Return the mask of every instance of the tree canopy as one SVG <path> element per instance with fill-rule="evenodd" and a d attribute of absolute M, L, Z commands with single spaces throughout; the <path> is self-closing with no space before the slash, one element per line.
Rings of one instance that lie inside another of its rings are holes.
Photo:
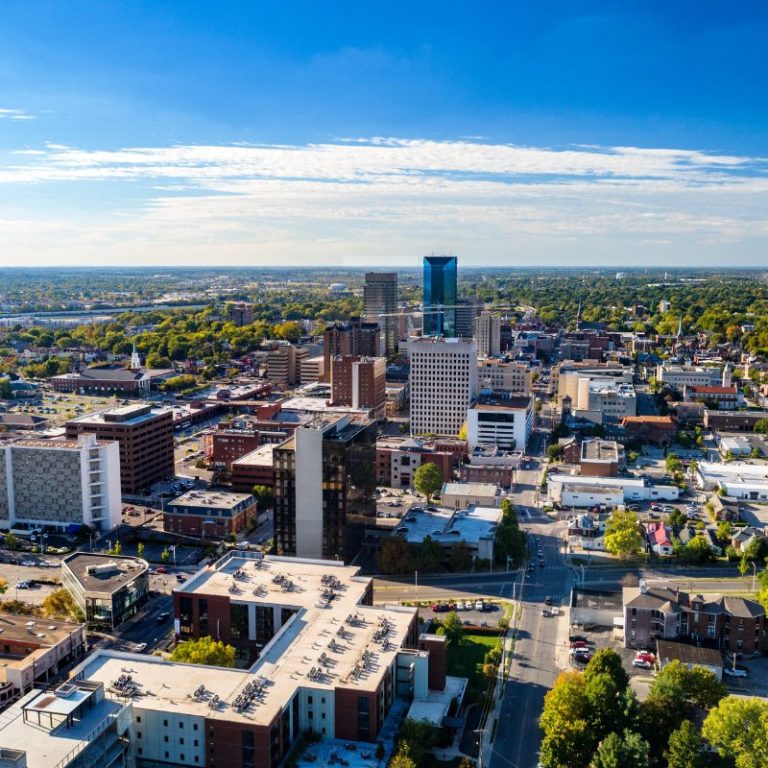
<path fill-rule="evenodd" d="M 235 667 L 235 648 L 219 640 L 215 640 L 209 636 L 199 638 L 180 642 L 172 652 L 171 657 L 173 661 L 204 665 L 224 667 Z"/>

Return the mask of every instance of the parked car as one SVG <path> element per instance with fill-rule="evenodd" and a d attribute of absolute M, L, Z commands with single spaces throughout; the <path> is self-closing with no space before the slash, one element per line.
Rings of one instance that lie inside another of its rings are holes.
<path fill-rule="evenodd" d="M 579 648 L 586 648 L 587 644 L 586 640 L 582 639 L 573 639 L 570 644 L 572 649 Z"/>
<path fill-rule="evenodd" d="M 654 666 L 651 662 L 640 658 L 636 658 L 632 661 L 632 665 L 639 668 L 650 669 Z"/>
<path fill-rule="evenodd" d="M 157 574 L 167 574 L 168 572 L 167 568 L 164 566 L 158 566 L 155 570 L 156 575 Z"/>
<path fill-rule="evenodd" d="M 546 596 L 544 600 L 545 605 L 550 606 L 552 605 L 552 599 L 550 596 Z"/>
<path fill-rule="evenodd" d="M 475 610 L 479 611 L 483 611 L 484 609 L 484 604 L 482 600 L 479 600 L 475 602 L 475 607 L 474 605 Z"/>
<path fill-rule="evenodd" d="M 22 560 L 20 564 L 23 566 L 32 567 L 33 567 L 37 566 L 37 562 L 33 560 L 27 560 Z"/>
<path fill-rule="evenodd" d="M 17 583 L 16 588 L 19 589 L 29 589 L 30 587 L 30 582 L 28 581 L 21 581 Z"/>
<path fill-rule="evenodd" d="M 134 650 L 135 652 L 140 653 L 141 653 L 146 650 L 147 646 L 147 642 L 143 642 L 138 644 L 137 644 Z"/>
<path fill-rule="evenodd" d="M 737 678 L 743 678 L 747 677 L 748 673 L 746 669 L 728 667 L 724 667 L 723 672 L 726 676 Z"/>
<path fill-rule="evenodd" d="M 547 617 L 549 616 L 549 612 L 546 608 L 542 608 L 541 611 L 541 615 L 545 617 Z"/>

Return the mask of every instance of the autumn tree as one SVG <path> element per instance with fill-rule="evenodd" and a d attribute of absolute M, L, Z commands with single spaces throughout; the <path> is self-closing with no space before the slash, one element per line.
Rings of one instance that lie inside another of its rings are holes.
<path fill-rule="evenodd" d="M 51 592 L 42 602 L 41 607 L 43 614 L 47 617 L 63 620 L 70 620 L 82 622 L 85 618 L 81 609 L 76 603 L 70 593 L 64 588 L 60 588 Z"/>
<path fill-rule="evenodd" d="M 768 703 L 759 699 L 747 699 L 730 696 L 724 698 L 710 711 L 703 724 L 702 735 L 722 756 L 732 761 L 737 768 L 764 768 L 768 763 Z"/>
<path fill-rule="evenodd" d="M 689 720 L 684 720 L 680 727 L 670 735 L 667 755 L 667 768 L 705 768 L 708 762 L 706 750 L 706 743 L 694 724 Z"/>
<path fill-rule="evenodd" d="M 214 640 L 210 635 L 197 639 L 180 642 L 174 649 L 171 655 L 173 661 L 195 664 L 224 667 L 235 667 L 235 648 L 219 640 Z"/>

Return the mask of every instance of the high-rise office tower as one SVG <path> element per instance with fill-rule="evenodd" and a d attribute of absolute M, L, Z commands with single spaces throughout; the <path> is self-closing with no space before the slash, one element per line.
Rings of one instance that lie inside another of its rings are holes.
<path fill-rule="evenodd" d="M 433 336 L 456 337 L 457 273 L 457 258 L 452 256 L 425 256 L 423 263 L 423 336 Z"/>
<path fill-rule="evenodd" d="M 485 357 L 499 355 L 500 351 L 501 327 L 501 319 L 487 311 L 482 311 L 474 320 L 475 331 L 474 336 L 477 341 L 479 355 Z"/>
<path fill-rule="evenodd" d="M 395 315 L 397 311 L 397 294 L 398 288 L 397 273 L 366 273 L 364 288 L 364 306 L 365 318 L 367 322 L 378 322 L 380 326 L 382 335 L 382 343 L 381 354 L 388 356 L 392 355 L 396 352 L 397 340 L 397 319 Z"/>
<path fill-rule="evenodd" d="M 275 493 L 274 517 L 276 545 L 279 554 L 311 558 L 350 561 L 360 552 L 366 523 L 375 524 L 376 515 L 375 492 L 375 454 L 376 422 L 369 420 L 357 422 L 346 416 L 339 419 L 321 419 L 315 424 L 297 428 L 292 437 L 274 449 Z"/>
<path fill-rule="evenodd" d="M 473 339 L 444 339 L 426 337 L 409 342 L 411 403 L 410 422 L 412 435 L 435 434 L 441 436 L 457 436 L 466 420 L 468 409 L 477 396 L 477 345 Z"/>

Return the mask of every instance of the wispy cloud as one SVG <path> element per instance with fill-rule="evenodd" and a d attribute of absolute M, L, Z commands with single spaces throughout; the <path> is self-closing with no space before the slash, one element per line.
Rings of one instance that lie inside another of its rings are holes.
<path fill-rule="evenodd" d="M 31 184 L 81 184 L 83 216 L 103 183 L 124 190 L 124 204 L 112 208 L 114 214 L 88 226 L 90 241 L 104 239 L 124 249 L 140 240 L 167 249 L 216 247 L 238 259 L 240 252 L 276 254 L 314 248 L 320 257 L 361 256 L 465 242 L 496 259 L 509 248 L 521 245 L 560 254 L 577 242 L 586 247 L 605 242 L 642 250 L 684 245 L 690 252 L 701 244 L 765 241 L 768 231 L 764 212 L 768 203 L 768 158 L 705 152 L 697 149 L 582 146 L 559 148 L 517 146 L 477 140 L 445 141 L 375 137 L 305 145 L 188 145 L 88 151 L 49 142 L 43 149 L 19 150 L 15 158 L 0 167 L 0 190 Z M 137 203 L 137 184 L 144 190 Z"/>
<path fill-rule="evenodd" d="M 30 114 L 23 110 L 17 109 L 0 108 L 0 119 L 19 120 L 31 120 L 36 119 L 37 115 Z"/>

